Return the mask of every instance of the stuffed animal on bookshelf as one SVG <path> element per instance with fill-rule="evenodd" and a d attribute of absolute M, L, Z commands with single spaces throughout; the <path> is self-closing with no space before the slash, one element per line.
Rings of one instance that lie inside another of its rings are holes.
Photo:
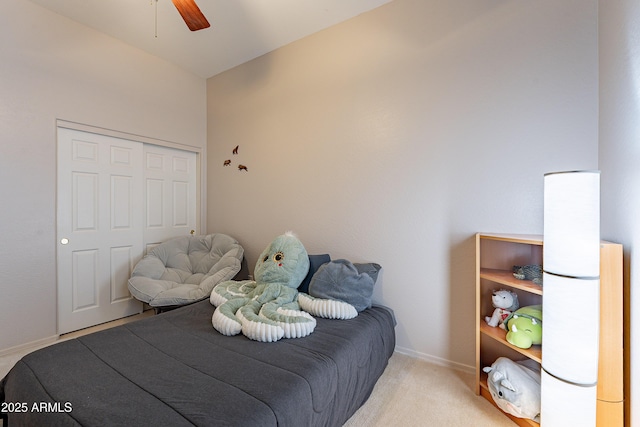
<path fill-rule="evenodd" d="M 542 344 L 542 305 L 533 305 L 522 307 L 512 313 L 504 322 L 507 326 L 506 340 L 513 345 L 520 348 L 527 349 L 533 345 Z"/>
<path fill-rule="evenodd" d="M 488 325 L 492 327 L 498 326 L 505 330 L 504 321 L 511 313 L 519 308 L 518 295 L 511 291 L 501 289 L 492 291 L 492 306 L 495 308 L 491 316 L 486 316 L 485 320 Z"/>
<path fill-rule="evenodd" d="M 519 418 L 527 418 L 539 422 L 541 409 L 541 384 L 540 365 L 533 360 L 515 362 L 505 357 L 500 357 L 489 367 L 482 368 L 484 372 L 488 373 L 487 384 L 491 395 L 497 406 L 505 412 Z"/>
<path fill-rule="evenodd" d="M 525 266 L 514 265 L 512 268 L 513 275 L 516 279 L 523 280 L 529 280 L 538 285 L 542 285 L 543 281 L 543 271 L 541 265 L 523 265 Z"/>

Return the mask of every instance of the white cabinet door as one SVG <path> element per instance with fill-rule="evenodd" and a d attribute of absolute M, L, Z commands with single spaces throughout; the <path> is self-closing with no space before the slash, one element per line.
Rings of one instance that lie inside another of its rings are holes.
<path fill-rule="evenodd" d="M 58 318 L 58 334 L 65 333 L 141 312 L 142 304 L 131 297 L 127 285 L 127 281 L 136 262 L 141 258 L 143 251 L 143 226 L 144 218 L 142 165 L 143 143 L 62 128 L 58 128 L 57 212 Z"/>
<path fill-rule="evenodd" d="M 171 238 L 198 232 L 196 224 L 197 216 L 197 188 L 196 153 L 161 146 L 145 144 L 144 149 L 144 174 L 146 207 L 144 236 L 145 250 Z"/>

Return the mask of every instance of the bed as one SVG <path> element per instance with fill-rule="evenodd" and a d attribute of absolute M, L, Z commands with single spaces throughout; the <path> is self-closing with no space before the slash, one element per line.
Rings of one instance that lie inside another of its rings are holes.
<path fill-rule="evenodd" d="M 350 320 L 317 319 L 316 331 L 304 338 L 285 339 L 272 343 L 253 342 L 242 335 L 230 337 L 221 335 L 212 328 L 211 321 L 214 307 L 207 300 L 148 318 L 53 345 L 24 356 L 0 383 L 0 397 L 6 426 L 33 425 L 61 426 L 128 425 L 303 426 L 341 426 L 365 402 L 386 366 L 395 346 L 395 320 L 391 309 L 375 305 Z"/>

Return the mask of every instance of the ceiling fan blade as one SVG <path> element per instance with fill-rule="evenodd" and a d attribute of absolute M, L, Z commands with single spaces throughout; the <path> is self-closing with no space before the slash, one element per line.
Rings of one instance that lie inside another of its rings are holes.
<path fill-rule="evenodd" d="M 206 18 L 202 13 L 194 0 L 172 0 L 175 6 L 191 31 L 195 31 L 210 27 L 210 25 Z"/>

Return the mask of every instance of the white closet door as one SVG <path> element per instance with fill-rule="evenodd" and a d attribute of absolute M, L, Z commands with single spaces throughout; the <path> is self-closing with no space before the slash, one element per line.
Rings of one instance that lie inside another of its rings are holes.
<path fill-rule="evenodd" d="M 198 232 L 196 225 L 197 215 L 197 186 L 196 153 L 153 145 L 144 144 L 144 173 L 146 201 L 144 234 L 145 250 L 171 238 Z"/>
<path fill-rule="evenodd" d="M 126 283 L 134 265 L 142 257 L 144 221 L 142 163 L 143 143 L 62 128 L 58 128 L 57 220 L 58 308 L 58 334 L 65 333 L 141 312 L 142 304 L 131 297 Z"/>

